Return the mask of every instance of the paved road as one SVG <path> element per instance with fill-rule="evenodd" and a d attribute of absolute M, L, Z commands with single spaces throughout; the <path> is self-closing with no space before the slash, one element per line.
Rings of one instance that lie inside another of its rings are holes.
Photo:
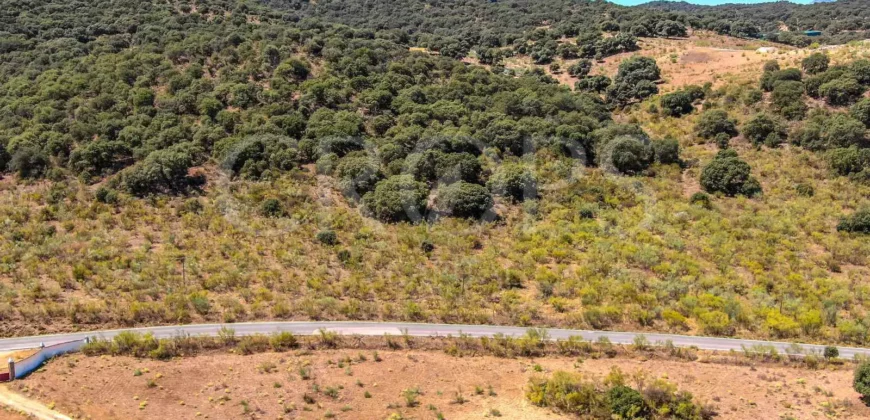
<path fill-rule="evenodd" d="M 194 336 L 216 336 L 223 326 L 234 329 L 236 335 L 265 334 L 281 331 L 288 331 L 298 335 L 307 335 L 316 334 L 321 328 L 347 335 L 381 336 L 385 334 L 400 335 L 404 329 L 411 336 L 422 337 L 456 335 L 463 333 L 474 337 L 493 336 L 497 334 L 512 336 L 520 336 L 526 333 L 527 328 L 519 327 L 475 325 L 399 323 L 395 322 L 255 322 L 251 323 L 219 324 L 201 324 L 124 329 L 0 339 L 0 351 L 14 349 L 38 347 L 42 344 L 47 345 L 93 337 L 110 339 L 122 331 L 151 332 L 158 338 L 166 338 L 184 334 Z M 723 351 L 733 350 L 740 351 L 744 348 L 759 344 L 772 345 L 781 353 L 787 353 L 790 343 L 780 342 L 650 333 L 642 333 L 652 343 L 670 341 L 675 345 L 681 347 L 695 346 L 700 349 Z M 554 339 L 565 339 L 571 336 L 580 336 L 587 340 L 593 341 L 605 336 L 615 344 L 632 344 L 638 333 L 602 331 L 555 329 L 548 329 L 549 336 Z M 858 355 L 870 356 L 870 348 L 839 347 L 840 357 L 850 359 Z M 824 347 L 820 345 L 800 344 L 804 351 L 821 353 Z"/>

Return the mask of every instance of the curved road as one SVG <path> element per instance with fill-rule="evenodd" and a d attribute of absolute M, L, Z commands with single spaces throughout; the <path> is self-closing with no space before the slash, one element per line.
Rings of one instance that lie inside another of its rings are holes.
<path fill-rule="evenodd" d="M 426 337 L 466 334 L 472 337 L 491 337 L 497 334 L 512 336 L 523 336 L 529 328 L 504 326 L 406 323 L 396 322 L 254 322 L 229 324 L 200 324 L 150 327 L 96 331 L 0 339 L 0 351 L 36 347 L 84 339 L 88 337 L 111 338 L 123 331 L 132 331 L 142 333 L 152 332 L 157 338 L 167 338 L 179 335 L 204 336 L 216 336 L 223 326 L 234 330 L 236 335 L 267 334 L 282 331 L 288 331 L 299 336 L 317 334 L 320 329 L 337 332 L 343 335 L 381 336 L 385 334 L 400 335 L 405 331 L 411 336 Z M 695 347 L 705 350 L 727 351 L 731 350 L 740 351 L 744 348 L 759 344 L 774 346 L 781 354 L 789 353 L 791 343 L 781 342 L 667 334 L 555 329 L 546 329 L 551 339 L 566 339 L 571 336 L 579 336 L 592 342 L 606 336 L 613 344 L 632 344 L 636 336 L 643 335 L 653 344 L 669 340 L 679 347 Z M 841 358 L 851 359 L 858 355 L 870 356 L 870 348 L 838 347 Z M 815 352 L 821 354 L 825 345 L 799 344 L 805 353 Z"/>

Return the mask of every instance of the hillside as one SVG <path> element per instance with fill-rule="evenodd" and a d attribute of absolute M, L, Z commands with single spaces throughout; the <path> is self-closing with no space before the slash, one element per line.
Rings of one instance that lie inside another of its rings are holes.
<path fill-rule="evenodd" d="M 273 319 L 395 320 L 641 330 L 863 344 L 867 341 L 866 298 L 870 250 L 861 216 L 867 204 L 866 131 L 855 103 L 866 90 L 864 44 L 828 49 L 832 67 L 762 72 L 763 63 L 774 57 L 784 67 L 798 65 L 815 50 L 786 47 L 769 57 L 754 50 L 762 44 L 685 27 L 686 16 L 634 24 L 655 29 L 657 38 L 626 33 L 620 20 L 597 31 L 530 27 L 541 17 L 533 13 L 504 30 L 523 32 L 523 43 L 492 44 L 491 50 L 513 49 L 509 55 L 488 55 L 470 42 L 453 54 L 426 42 L 426 30 L 398 37 L 404 28 L 350 20 L 357 3 L 283 7 L 219 0 L 188 3 L 113 1 L 100 5 L 41 0 L 26 14 L 21 2 L 6 2 L 0 78 L 0 155 L 8 171 L 0 184 L 0 217 L 5 227 L 0 245 L 0 333 L 8 336 L 135 325 Z M 436 6 L 420 25 L 456 29 L 478 18 L 463 12 L 442 23 Z M 519 11 L 496 4 L 484 28 Z M 572 7 L 609 8 L 637 18 L 641 11 L 581 1 Z M 775 121 L 754 118 L 756 113 L 776 115 Z M 572 78 L 557 74 L 562 63 Z"/>

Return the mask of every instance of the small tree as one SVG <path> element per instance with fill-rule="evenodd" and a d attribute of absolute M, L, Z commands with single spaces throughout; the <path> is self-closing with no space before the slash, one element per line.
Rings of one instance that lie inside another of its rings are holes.
<path fill-rule="evenodd" d="M 517 163 L 507 163 L 500 166 L 489 180 L 487 185 L 494 194 L 503 196 L 518 202 L 537 197 L 537 180 L 533 173 L 522 165 Z"/>
<path fill-rule="evenodd" d="M 656 35 L 667 38 L 674 37 L 683 37 L 687 36 L 687 32 L 686 27 L 682 24 L 678 22 L 671 20 L 662 20 L 657 23 L 655 29 Z"/>
<path fill-rule="evenodd" d="M 823 354 L 826 359 L 835 359 L 839 357 L 839 351 L 837 347 L 833 346 L 827 346 L 824 348 L 824 352 Z"/>
<path fill-rule="evenodd" d="M 855 79 L 850 77 L 842 77 L 826 83 L 820 86 L 819 93 L 830 105 L 839 106 L 846 106 L 851 104 L 858 100 L 866 89 Z"/>
<path fill-rule="evenodd" d="M 582 78 L 587 76 L 591 70 L 593 64 L 591 60 L 586 59 L 582 59 L 577 62 L 573 64 L 568 67 L 568 72 L 572 77 Z"/>
<path fill-rule="evenodd" d="M 856 392 L 860 394 L 866 403 L 866 399 L 870 398 L 870 361 L 862 361 L 856 368 L 854 374 L 853 386 Z"/>
<path fill-rule="evenodd" d="M 866 127 L 870 128 L 870 99 L 863 99 L 854 104 L 850 109 L 850 115 L 857 120 L 863 123 Z"/>
<path fill-rule="evenodd" d="M 681 163 L 680 154 L 680 146 L 678 141 L 672 138 L 667 138 L 663 140 L 654 140 L 652 144 L 656 161 L 662 164 L 670 164 Z"/>
<path fill-rule="evenodd" d="M 367 213 L 384 222 L 419 221 L 426 209 L 426 200 L 428 196 L 428 189 L 424 183 L 416 181 L 411 175 L 396 175 L 379 182 L 373 191 L 363 196 L 363 207 Z"/>
<path fill-rule="evenodd" d="M 692 112 L 694 108 L 692 104 L 692 98 L 685 91 L 679 91 L 663 95 L 660 101 L 661 109 L 664 115 L 669 116 L 678 117 Z"/>
<path fill-rule="evenodd" d="M 47 155 L 41 150 L 35 146 L 29 145 L 24 145 L 14 152 L 8 164 L 10 170 L 15 172 L 22 178 L 37 178 L 44 175 L 50 165 L 50 161 Z"/>
<path fill-rule="evenodd" d="M 738 134 L 735 121 L 729 118 L 728 114 L 723 110 L 712 110 L 703 112 L 696 125 L 695 130 L 700 137 L 707 139 L 713 138 L 720 133 L 724 133 L 732 137 Z"/>
<path fill-rule="evenodd" d="M 491 208 L 494 204 L 493 199 L 488 190 L 484 187 L 480 185 L 461 181 L 443 187 L 438 190 L 437 197 L 435 203 L 437 209 L 455 217 L 470 218 L 479 218 Z"/>
<path fill-rule="evenodd" d="M 703 168 L 700 181 L 701 185 L 707 192 L 714 193 L 718 192 L 730 196 L 741 195 L 752 196 L 760 192 L 760 185 L 756 179 L 751 176 L 751 168 L 745 161 L 741 160 L 733 150 L 730 149 L 721 151 L 717 154 L 716 158 Z"/>
<path fill-rule="evenodd" d="M 777 60 L 769 60 L 764 63 L 763 67 L 763 71 L 766 72 L 775 72 L 780 70 L 780 66 Z"/>
<path fill-rule="evenodd" d="M 805 72 L 809 74 L 816 74 L 821 73 L 827 70 L 829 65 L 830 61 L 829 57 L 825 54 L 820 52 L 816 52 L 803 59 L 801 65 Z"/>
<path fill-rule="evenodd" d="M 620 172 L 626 174 L 637 174 L 647 169 L 653 161 L 654 155 L 651 146 L 636 138 L 628 136 L 622 136 L 613 140 L 610 146 L 610 163 Z"/>
<path fill-rule="evenodd" d="M 761 113 L 756 115 L 746 122 L 742 129 L 744 136 L 754 144 L 758 145 L 767 142 L 768 138 L 772 135 L 779 137 L 785 136 L 785 129 L 781 122 L 773 118 L 766 114 Z M 768 144 L 768 146 L 776 146 L 776 144 Z"/>
<path fill-rule="evenodd" d="M 870 233 L 870 208 L 865 208 L 857 211 L 851 215 L 843 218 L 837 225 L 837 230 L 840 231 L 866 234 Z M 870 394 L 863 394 L 867 396 L 870 396 Z"/>

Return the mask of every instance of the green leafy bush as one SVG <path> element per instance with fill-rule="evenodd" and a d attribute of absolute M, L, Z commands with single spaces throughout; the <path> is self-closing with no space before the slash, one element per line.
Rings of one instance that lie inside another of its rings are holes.
<path fill-rule="evenodd" d="M 851 215 L 841 219 L 837 226 L 838 231 L 858 233 L 866 234 L 870 233 L 870 208 L 865 208 L 858 210 Z"/>
<path fill-rule="evenodd" d="M 363 196 L 363 205 L 365 210 L 374 217 L 384 222 L 417 221 L 421 220 L 426 210 L 426 202 L 429 191 L 425 184 L 416 180 L 410 175 L 395 175 L 379 182 L 373 191 Z"/>
<path fill-rule="evenodd" d="M 711 139 L 721 133 L 723 133 L 731 137 L 735 137 L 738 133 L 735 121 L 729 118 L 727 112 L 720 110 L 712 110 L 702 113 L 695 127 L 695 130 L 699 137 L 706 139 Z"/>
<path fill-rule="evenodd" d="M 519 202 L 537 197 L 537 180 L 532 171 L 521 164 L 517 163 L 505 163 L 498 168 L 490 178 L 487 184 L 490 189 L 494 194 L 502 196 L 514 201 Z"/>
<path fill-rule="evenodd" d="M 804 71 L 808 74 L 816 74 L 821 73 L 827 70 L 830 62 L 830 59 L 827 54 L 820 52 L 816 52 L 811 54 L 802 60 L 801 64 Z"/>
<path fill-rule="evenodd" d="M 729 149 L 719 152 L 715 158 L 706 166 L 702 169 L 700 182 L 702 187 L 708 192 L 725 194 L 726 196 L 745 195 L 750 197 L 760 193 L 760 186 L 757 180 L 751 176 L 751 168 L 745 161 L 741 160 L 733 150 Z"/>
<path fill-rule="evenodd" d="M 456 217 L 471 218 L 479 218 L 493 206 L 494 202 L 488 190 L 483 186 L 460 181 L 440 188 L 438 189 L 435 204 L 436 208 L 445 213 Z"/>

